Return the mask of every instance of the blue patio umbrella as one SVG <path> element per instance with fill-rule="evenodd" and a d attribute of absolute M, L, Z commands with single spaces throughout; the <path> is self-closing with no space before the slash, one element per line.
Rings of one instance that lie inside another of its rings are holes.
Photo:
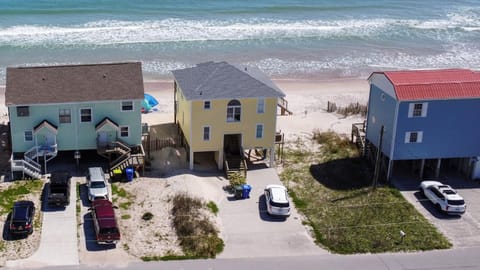
<path fill-rule="evenodd" d="M 145 92 L 144 96 L 144 100 L 142 102 L 142 111 L 146 113 L 147 112 L 148 112 L 154 107 L 159 104 L 157 100 L 152 96 L 150 94 L 146 94 Z"/>

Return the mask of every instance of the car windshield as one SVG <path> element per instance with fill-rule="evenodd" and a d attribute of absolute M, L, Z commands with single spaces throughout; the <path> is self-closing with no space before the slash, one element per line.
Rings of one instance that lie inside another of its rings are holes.
<path fill-rule="evenodd" d="M 280 203 L 278 202 L 270 201 L 271 206 L 278 207 L 289 207 L 289 202 L 284 202 Z"/>
<path fill-rule="evenodd" d="M 27 213 L 28 209 L 26 208 L 21 207 L 17 208 L 16 208 L 13 215 L 13 219 L 16 220 L 26 220 L 27 218 Z"/>
<path fill-rule="evenodd" d="M 465 204 L 464 200 L 448 200 L 448 204 L 451 205 L 463 205 Z"/>
<path fill-rule="evenodd" d="M 443 192 L 448 195 L 452 195 L 456 194 L 456 192 L 452 190 L 444 190 Z"/>
<path fill-rule="evenodd" d="M 90 187 L 93 188 L 105 188 L 105 183 L 102 181 L 98 181 L 100 182 L 91 182 L 91 183 Z"/>

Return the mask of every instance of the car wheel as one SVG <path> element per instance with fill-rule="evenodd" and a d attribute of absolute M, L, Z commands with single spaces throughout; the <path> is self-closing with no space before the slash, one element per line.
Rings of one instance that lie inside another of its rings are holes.
<path fill-rule="evenodd" d="M 420 194 L 424 197 L 427 197 L 425 195 L 425 191 L 421 188 L 419 190 Z"/>
<path fill-rule="evenodd" d="M 438 211 L 443 213 L 443 211 L 440 205 L 441 204 L 436 204 L 435 206 Z"/>

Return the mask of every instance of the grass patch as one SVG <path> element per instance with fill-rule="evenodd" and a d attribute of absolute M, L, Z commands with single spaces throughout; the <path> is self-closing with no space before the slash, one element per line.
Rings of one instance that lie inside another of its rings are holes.
<path fill-rule="evenodd" d="M 120 208 L 125 210 L 129 209 L 129 207 L 134 203 L 131 201 L 126 201 L 128 202 L 123 202 L 119 204 L 119 206 Z"/>
<path fill-rule="evenodd" d="M 372 177 L 372 169 L 358 155 L 358 151 L 345 139 L 332 132 L 321 133 L 315 131 L 313 141 L 322 145 L 317 152 L 303 149 L 305 157 L 302 163 L 297 163 L 297 155 L 294 150 L 287 149 L 285 157 L 285 168 L 281 175 L 282 181 L 289 187 L 292 200 L 297 208 L 306 218 L 305 224 L 309 225 L 312 229 L 317 243 L 334 252 L 343 254 L 442 249 L 452 247 L 446 238 L 405 200 L 398 190 L 388 186 L 381 186 L 374 191 L 370 188 Z M 400 235 L 400 229 L 406 233 L 406 237 L 401 242 Z"/>
<path fill-rule="evenodd" d="M 78 181 L 76 184 L 76 211 L 77 217 L 80 213 L 81 211 L 80 198 L 81 200 L 80 195 L 81 197 L 80 188 L 80 184 Z"/>
<path fill-rule="evenodd" d="M 0 214 L 4 215 L 10 212 L 14 202 L 22 199 L 26 195 L 32 193 L 40 193 L 44 183 L 40 180 L 20 180 L 16 181 L 8 188 L 4 190 L 0 191 Z"/>
<path fill-rule="evenodd" d="M 127 214 L 125 214 L 121 216 L 121 220 L 122 219 L 126 220 L 131 218 L 131 215 Z"/>
<path fill-rule="evenodd" d="M 200 210 L 204 207 L 204 203 L 199 199 L 190 197 L 186 194 L 178 194 L 173 197 L 173 206 L 172 211 L 173 219 L 173 223 L 183 251 L 185 256 L 197 258 L 215 258 L 217 254 L 223 251 L 224 243 L 222 239 L 218 235 L 218 231 L 215 227 Z"/>
<path fill-rule="evenodd" d="M 141 260 L 145 262 L 154 261 L 163 261 L 182 260 L 203 259 L 206 259 L 203 257 L 190 256 L 182 255 L 166 255 L 164 256 L 145 256 L 141 257 Z"/>
<path fill-rule="evenodd" d="M 129 194 L 124 188 L 120 187 L 118 183 L 113 183 L 111 184 L 112 190 L 112 194 L 121 198 L 126 198 L 130 197 Z"/>
<path fill-rule="evenodd" d="M 216 215 L 218 214 L 219 210 L 218 206 L 213 201 L 209 201 L 206 205 L 207 208 L 210 209 L 211 212 Z"/>
<path fill-rule="evenodd" d="M 114 203 L 118 203 L 118 205 L 121 209 L 128 210 L 130 206 L 134 203 L 135 196 L 123 188 L 120 183 L 113 183 L 111 184 L 112 192 L 112 200 Z"/>

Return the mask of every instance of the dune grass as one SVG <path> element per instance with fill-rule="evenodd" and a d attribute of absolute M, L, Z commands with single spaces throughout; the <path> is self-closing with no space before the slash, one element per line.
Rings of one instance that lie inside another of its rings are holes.
<path fill-rule="evenodd" d="M 44 183 L 40 180 L 17 180 L 10 186 L 6 189 L 0 191 L 0 214 L 5 214 L 11 211 L 13 204 L 15 201 L 23 199 L 25 195 L 32 193 L 40 193 Z"/>
<path fill-rule="evenodd" d="M 446 238 L 405 200 L 397 189 L 384 185 L 374 190 L 370 187 L 373 169 L 362 159 L 358 157 L 358 152 L 354 145 L 350 144 L 347 138 L 343 138 L 332 132 L 315 132 L 312 140 L 312 144 L 321 144 L 321 147 L 306 147 L 305 144 L 297 143 L 296 149 L 285 149 L 285 168 L 281 176 L 282 180 L 289 188 L 292 199 L 296 207 L 306 218 L 305 224 L 311 227 L 317 243 L 333 252 L 342 254 L 387 252 L 392 251 L 408 251 L 442 249 L 452 247 Z M 400 235 L 400 231 L 406 232 L 406 236 L 402 239 Z M 310 149 L 320 149 L 315 152 Z"/>
<path fill-rule="evenodd" d="M 206 206 L 201 200 L 191 197 L 186 194 L 178 194 L 173 197 L 173 207 L 172 211 L 173 219 L 173 223 L 183 251 L 185 256 L 189 258 L 215 258 L 217 254 L 223 251 L 224 244 L 223 240 L 219 237 L 218 232 L 214 225 L 207 217 L 202 214 L 201 209 Z M 178 255 L 173 257 L 178 259 Z"/>

